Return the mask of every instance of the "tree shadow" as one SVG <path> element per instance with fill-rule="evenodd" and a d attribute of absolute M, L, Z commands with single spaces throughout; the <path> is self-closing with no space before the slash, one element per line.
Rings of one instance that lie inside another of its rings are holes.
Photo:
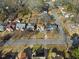
<path fill-rule="evenodd" d="M 0 59 L 2 59 L 2 49 L 0 52 Z"/>
<path fill-rule="evenodd" d="M 15 59 L 18 53 L 16 51 L 14 54 L 11 50 L 10 52 L 6 53 L 4 57 L 2 58 L 5 59 Z"/>
<path fill-rule="evenodd" d="M 52 52 L 54 52 L 59 55 L 64 57 L 65 59 L 65 55 L 64 51 L 61 51 L 56 48 L 54 48 L 53 47 Z"/>
<path fill-rule="evenodd" d="M 0 47 L 4 45 L 9 39 L 10 41 L 10 38 L 14 35 L 12 34 L 8 34 L 2 37 L 2 41 L 0 43 Z"/>

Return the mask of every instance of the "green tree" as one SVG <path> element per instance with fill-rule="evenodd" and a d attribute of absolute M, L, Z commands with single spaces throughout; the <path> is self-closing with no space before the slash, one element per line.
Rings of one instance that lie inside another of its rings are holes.
<path fill-rule="evenodd" d="M 41 6 L 43 6 L 44 3 L 43 0 L 29 0 L 27 1 L 28 7 L 31 11 L 32 10 L 36 8 L 39 10 Z"/>
<path fill-rule="evenodd" d="M 72 55 L 74 58 L 79 59 L 79 48 L 76 48 L 72 50 Z"/>
<path fill-rule="evenodd" d="M 66 8 L 67 11 L 73 12 L 74 10 L 75 9 L 73 4 L 69 3 L 67 3 Z"/>
<path fill-rule="evenodd" d="M 5 20 L 6 16 L 6 15 L 3 10 L 0 10 L 0 22 L 3 22 Z"/>

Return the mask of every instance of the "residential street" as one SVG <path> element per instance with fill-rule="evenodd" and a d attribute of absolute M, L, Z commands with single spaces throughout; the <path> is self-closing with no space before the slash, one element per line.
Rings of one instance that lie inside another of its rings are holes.
<path fill-rule="evenodd" d="M 44 44 L 42 45 L 46 44 L 44 45 L 49 44 L 68 44 L 66 45 L 70 44 L 71 46 L 72 42 L 69 40 L 68 39 L 64 31 L 61 20 L 61 17 L 59 16 L 58 15 L 56 11 L 57 10 L 52 9 L 51 11 L 53 11 L 51 13 L 54 17 L 56 19 L 55 23 L 57 24 L 59 29 L 59 33 L 62 38 L 63 39 L 59 39 L 59 37 L 56 41 L 56 39 L 49 40 L 51 39 L 46 39 L 47 38 L 47 34 L 46 33 L 48 32 L 44 31 L 45 37 L 46 38 L 42 40 L 28 39 L 30 40 L 26 39 L 21 40 L 21 39 L 14 41 L 10 39 L 11 40 L 9 40 L 5 43 L 0 43 L 3 44 L 6 46 L 7 45 L 16 45 L 29 44 L 27 45 L 32 44 Z"/>
<path fill-rule="evenodd" d="M 0 0 L 0 49 L 0 59 L 79 59 L 79 1 L 77 0 L 45 0 Z"/>
<path fill-rule="evenodd" d="M 36 44 L 40 44 L 44 45 L 51 44 L 68 44 L 66 45 L 70 44 L 71 46 L 72 42 L 71 41 L 67 39 L 67 37 L 64 32 L 61 22 L 60 18 L 61 19 L 57 14 L 56 11 L 53 10 L 54 17 L 55 17 L 56 19 L 55 23 L 58 24 L 59 28 L 60 35 L 64 38 L 60 39 L 57 40 L 55 39 L 49 40 L 51 39 L 44 39 L 40 40 L 39 38 L 38 40 L 32 39 L 27 40 L 29 39 L 21 39 L 23 40 L 20 39 L 15 41 L 11 40 L 7 41 L 5 44 L 5 46 L 10 45 L 14 45 L 12 46 L 17 45 L 23 45 L 28 44 L 26 45 Z"/>
<path fill-rule="evenodd" d="M 6 42 L 4 46 L 10 45 L 11 46 L 15 46 L 18 45 L 16 46 L 24 45 L 28 45 L 39 44 L 46 45 L 51 44 L 55 44 L 62 45 L 60 44 L 64 45 L 65 43 L 65 41 L 60 39 L 57 40 L 53 39 L 54 40 L 49 39 L 47 40 L 41 39 L 35 40 L 37 39 L 28 39 L 30 40 L 26 39 L 22 39 L 18 40 L 15 41 L 11 40 L 10 40 Z"/>
<path fill-rule="evenodd" d="M 60 35 L 64 38 L 62 39 L 66 42 L 64 43 L 67 43 L 67 37 L 64 32 L 62 25 L 60 16 L 57 15 L 56 11 L 53 10 L 54 16 L 56 20 L 55 22 L 58 26 L 59 27 Z"/>
<path fill-rule="evenodd" d="M 55 16 L 54 16 L 56 19 L 55 23 L 58 24 L 61 36 L 63 37 L 63 39 L 68 46 L 68 44 L 72 45 L 72 41 L 69 39 L 68 38 L 64 31 L 64 29 L 62 23 L 60 16 L 57 15 L 56 11 L 53 10 L 53 12 Z"/>

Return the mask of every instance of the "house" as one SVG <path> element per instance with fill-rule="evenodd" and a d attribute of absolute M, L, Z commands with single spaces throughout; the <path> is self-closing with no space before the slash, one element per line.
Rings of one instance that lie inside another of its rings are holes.
<path fill-rule="evenodd" d="M 29 47 L 25 49 L 24 50 L 24 51 L 27 55 L 28 59 L 31 59 L 32 57 L 32 49 L 33 48 Z"/>
<path fill-rule="evenodd" d="M 9 23 L 5 24 L 5 30 L 10 32 L 11 31 L 15 30 L 16 24 L 11 22 L 7 22 Z"/>
<path fill-rule="evenodd" d="M 0 26 L 0 32 L 4 31 L 4 27 L 1 23 Z"/>
<path fill-rule="evenodd" d="M 31 47 L 28 47 L 24 49 L 19 52 L 18 53 L 16 57 L 16 59 L 32 59 L 32 51 Z"/>
<path fill-rule="evenodd" d="M 58 55 L 57 55 L 52 59 L 64 59 L 62 56 Z"/>
<path fill-rule="evenodd" d="M 51 58 L 54 59 L 64 59 L 64 57 L 63 52 L 58 50 L 55 48 L 54 48 L 51 53 Z"/>
<path fill-rule="evenodd" d="M 28 57 L 26 53 L 22 51 L 20 52 L 19 52 L 15 59 L 28 59 Z"/>
<path fill-rule="evenodd" d="M 42 32 L 46 29 L 44 29 L 44 25 L 40 24 L 37 24 L 37 29 L 36 30 L 40 32 Z"/>
<path fill-rule="evenodd" d="M 16 23 L 16 30 L 20 30 L 23 31 L 25 29 L 26 25 L 25 23 Z"/>
<path fill-rule="evenodd" d="M 56 30 L 58 29 L 58 25 L 56 24 L 48 24 L 47 23 L 46 28 L 47 31 Z"/>
<path fill-rule="evenodd" d="M 26 27 L 27 30 L 30 31 L 34 31 L 35 27 L 35 24 L 33 23 L 28 23 Z"/>
<path fill-rule="evenodd" d="M 71 21 L 67 21 L 64 25 L 64 26 L 67 31 L 68 35 L 72 36 L 75 32 L 76 33 L 79 35 L 79 28 L 78 24 L 72 23 Z"/>
<path fill-rule="evenodd" d="M 35 55 L 32 56 L 32 59 L 46 59 L 47 55 L 47 50 L 43 48 L 39 48 L 35 51 Z"/>

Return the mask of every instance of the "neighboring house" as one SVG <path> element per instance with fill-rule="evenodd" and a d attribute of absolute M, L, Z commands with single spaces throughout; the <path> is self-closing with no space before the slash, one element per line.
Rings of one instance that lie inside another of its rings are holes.
<path fill-rule="evenodd" d="M 10 22 L 5 25 L 5 29 L 10 32 L 14 30 L 15 30 L 16 24 L 11 22 Z"/>
<path fill-rule="evenodd" d="M 29 31 L 34 31 L 35 27 L 34 28 L 35 24 L 33 23 L 28 23 L 26 29 Z"/>
<path fill-rule="evenodd" d="M 28 48 L 26 48 L 17 54 L 16 59 L 32 59 L 32 50 L 29 46 Z"/>
<path fill-rule="evenodd" d="M 67 21 L 64 25 L 65 28 L 68 34 L 71 36 L 75 33 L 77 33 L 79 36 L 79 25 L 78 27 L 79 24 L 72 23 L 71 21 Z"/>
<path fill-rule="evenodd" d="M 4 27 L 1 23 L 0 26 L 0 32 L 4 31 Z"/>
<path fill-rule="evenodd" d="M 45 27 L 40 24 L 37 24 L 37 31 L 42 32 L 46 29 L 43 28 Z"/>
<path fill-rule="evenodd" d="M 47 50 L 43 48 L 39 48 L 35 51 L 35 55 L 32 56 L 32 59 L 46 59 L 47 55 Z"/>
<path fill-rule="evenodd" d="M 19 52 L 15 59 L 28 59 L 27 53 L 23 52 L 22 50 L 21 52 Z"/>
<path fill-rule="evenodd" d="M 24 49 L 24 51 L 27 55 L 28 59 L 31 59 L 32 57 L 32 50 L 29 46 L 28 48 Z"/>
<path fill-rule="evenodd" d="M 24 23 L 16 23 L 16 30 L 19 30 L 24 31 L 24 30 L 26 26 L 26 24 Z"/>
<path fill-rule="evenodd" d="M 45 3 L 49 5 L 49 10 L 55 7 L 54 4 L 55 0 L 50 0 L 52 1 L 46 1 Z"/>
<path fill-rule="evenodd" d="M 62 14 L 65 18 L 67 18 L 71 17 L 71 18 L 75 16 L 71 13 L 69 13 L 63 10 L 66 8 L 59 6 L 58 7 L 60 10 Z"/>
<path fill-rule="evenodd" d="M 52 59 L 64 59 L 62 56 L 58 55 L 57 55 Z"/>
<path fill-rule="evenodd" d="M 58 52 L 52 52 L 51 57 L 51 59 L 63 59 L 65 58 L 61 55 L 61 51 L 59 55 Z M 55 48 L 55 50 L 56 50 L 56 49 Z"/>
<path fill-rule="evenodd" d="M 47 31 L 56 30 L 58 29 L 58 25 L 56 24 L 48 24 L 47 23 L 46 28 Z"/>

